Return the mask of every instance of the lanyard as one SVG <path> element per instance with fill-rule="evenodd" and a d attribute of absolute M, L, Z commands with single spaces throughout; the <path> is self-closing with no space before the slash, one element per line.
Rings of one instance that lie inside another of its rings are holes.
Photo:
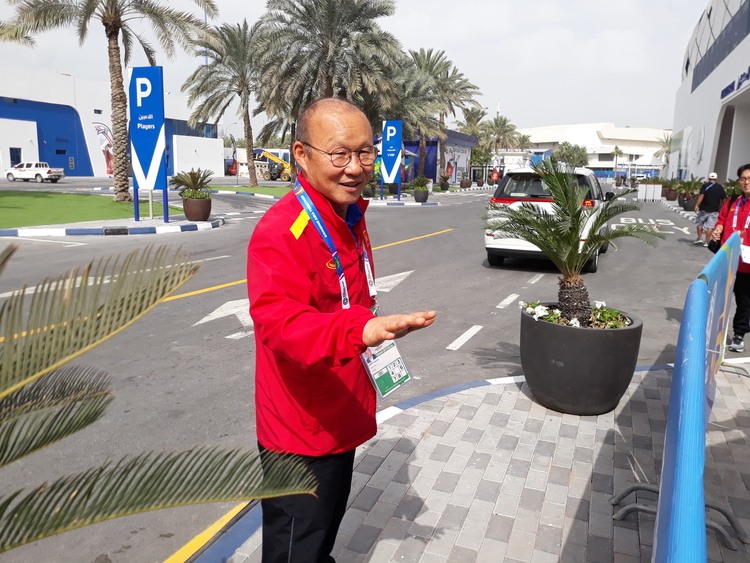
<path fill-rule="evenodd" d="M 735 207 L 732 225 L 732 233 L 736 230 L 738 218 L 739 211 L 747 199 L 743 198 L 739 199 Z M 747 231 L 747 230 L 750 225 L 750 211 L 746 218 L 745 225 L 743 231 Z"/>
<path fill-rule="evenodd" d="M 342 305 L 342 309 L 348 309 L 350 305 L 348 290 L 343 267 L 338 252 L 331 236 L 323 220 L 314 204 L 298 179 L 295 185 L 294 193 L 300 203 L 312 221 L 319 234 L 328 247 L 332 256 L 340 286 Z M 368 254 L 363 246 L 363 253 L 364 265 L 370 297 L 376 298 L 375 280 L 372 271 Z M 355 244 L 357 244 L 356 237 Z"/>

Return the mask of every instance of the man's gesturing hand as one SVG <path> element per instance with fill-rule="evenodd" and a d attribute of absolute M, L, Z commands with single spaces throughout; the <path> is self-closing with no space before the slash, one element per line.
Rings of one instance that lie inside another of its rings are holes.
<path fill-rule="evenodd" d="M 408 314 L 397 314 L 381 317 L 376 317 L 367 322 L 363 331 L 363 341 L 368 346 L 376 346 L 383 343 L 384 341 L 402 337 L 411 332 L 429 326 L 434 322 L 436 315 L 435 311 L 419 312 Z"/>

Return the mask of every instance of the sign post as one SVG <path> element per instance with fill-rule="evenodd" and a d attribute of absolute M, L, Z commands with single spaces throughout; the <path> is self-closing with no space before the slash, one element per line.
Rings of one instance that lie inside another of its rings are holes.
<path fill-rule="evenodd" d="M 135 220 L 140 220 L 139 215 L 138 190 L 143 189 L 151 191 L 155 189 L 162 190 L 163 194 L 164 222 L 169 223 L 168 200 L 165 153 L 166 144 L 164 118 L 163 73 L 163 67 L 154 66 L 148 67 L 135 67 L 131 69 L 129 88 L 131 157 L 134 184 Z"/>
<path fill-rule="evenodd" d="M 381 199 L 383 199 L 383 183 L 398 183 L 398 188 L 397 199 L 400 201 L 401 184 L 400 171 L 403 155 L 402 138 L 402 121 L 383 121 L 382 150 Z"/>

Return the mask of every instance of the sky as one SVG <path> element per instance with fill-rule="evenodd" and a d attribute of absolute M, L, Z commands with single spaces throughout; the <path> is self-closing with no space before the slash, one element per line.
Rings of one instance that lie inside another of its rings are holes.
<path fill-rule="evenodd" d="M 680 71 L 687 43 L 709 0 L 432 0 L 395 0 L 396 14 L 377 22 L 400 41 L 404 50 L 420 48 L 442 50 L 464 76 L 482 92 L 477 100 L 492 118 L 499 112 L 519 128 L 578 123 L 609 122 L 622 126 L 672 129 L 675 95 L 681 81 Z M 104 29 L 92 24 L 87 40 L 81 47 L 72 29 L 62 29 L 38 35 L 35 49 L 0 42 L 0 60 L 9 65 L 67 74 L 90 80 L 109 81 Z M 201 61 L 181 50 L 171 61 L 159 50 L 156 61 L 164 67 L 165 90 L 178 95 L 181 85 Z M 265 8 L 265 0 L 216 0 L 220 14 L 211 24 L 255 22 Z M 171 0 L 172 7 L 202 13 L 191 0 Z M 0 0 L 0 21 L 12 17 L 13 7 Z M 135 50 L 130 66 L 147 65 L 144 56 Z M 262 115 L 252 120 L 257 131 L 265 121 Z M 225 115 L 224 124 L 235 120 L 234 115 Z"/>

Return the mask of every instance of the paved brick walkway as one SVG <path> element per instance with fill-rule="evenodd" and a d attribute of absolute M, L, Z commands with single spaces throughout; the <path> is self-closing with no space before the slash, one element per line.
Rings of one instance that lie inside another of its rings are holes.
<path fill-rule="evenodd" d="M 362 562 L 382 563 L 395 561 L 428 563 L 467 562 L 650 562 L 653 543 L 654 516 L 633 512 L 622 521 L 614 521 L 611 515 L 622 507 L 609 504 L 611 495 L 636 482 L 657 483 L 661 466 L 671 369 L 637 372 L 627 394 L 615 411 L 595 418 L 562 415 L 535 404 L 525 384 L 509 382 L 483 385 L 425 401 L 398 413 L 380 424 L 378 435 L 358 450 L 350 509 L 344 518 L 334 554 L 339 563 Z M 750 380 L 742 369 L 726 366 L 719 374 L 716 400 L 707 435 L 706 500 L 730 508 L 746 530 L 750 530 L 750 414 Z M 736 553 L 719 544 L 713 531 L 708 533 L 709 562 L 748 562 L 750 551 L 743 545 Z M 260 532 L 256 532 L 230 559 L 230 563 L 259 563 Z M 656 495 L 644 492 L 636 494 L 639 503 L 656 505 Z M 720 515 L 713 515 L 716 522 L 726 523 Z M 637 501 L 634 493 L 623 504 Z"/>

